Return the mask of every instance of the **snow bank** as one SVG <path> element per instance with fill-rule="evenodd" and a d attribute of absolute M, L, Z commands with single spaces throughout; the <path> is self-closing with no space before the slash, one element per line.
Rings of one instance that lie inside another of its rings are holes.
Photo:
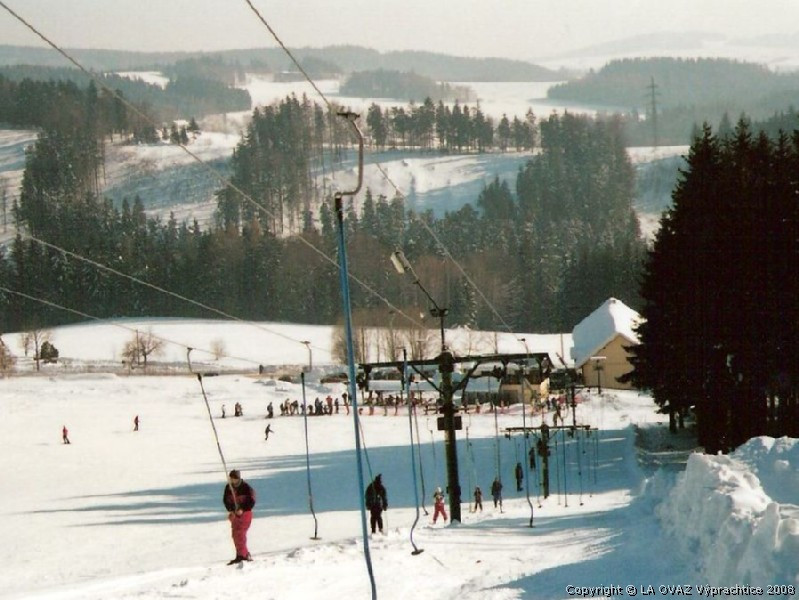
<path fill-rule="evenodd" d="M 697 569 L 710 585 L 759 585 L 799 583 L 795 562 L 799 551 L 799 506 L 779 503 L 768 492 L 786 494 L 785 489 L 799 490 L 799 446 L 797 440 L 785 438 L 778 440 L 763 437 L 752 439 L 730 456 L 691 455 L 684 473 L 679 474 L 674 486 L 656 510 L 665 531 L 674 539 L 683 558 L 692 558 L 697 565 Z"/>

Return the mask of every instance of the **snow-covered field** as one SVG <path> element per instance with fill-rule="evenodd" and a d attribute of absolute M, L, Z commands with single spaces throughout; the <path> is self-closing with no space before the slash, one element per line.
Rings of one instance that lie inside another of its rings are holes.
<path fill-rule="evenodd" d="M 288 398 L 302 402 L 302 386 L 258 375 L 256 364 L 306 363 L 309 352 L 293 336 L 311 342 L 314 367 L 305 392 L 309 402 L 345 391 L 339 384 L 321 385 L 317 376 L 330 365 L 329 329 L 284 325 L 288 339 L 268 341 L 255 325 L 170 321 L 166 330 L 153 320 L 154 332 L 170 339 L 174 357 L 220 338 L 229 351 L 249 360 L 250 373 L 198 378 L 188 373 L 163 376 L 68 374 L 56 364 L 40 375 L 15 376 L 0 381 L 0 465 L 6 475 L 0 500 L 0 598 L 99 599 L 225 598 L 232 594 L 261 598 L 369 598 L 370 588 L 360 514 L 354 415 L 280 416 L 277 404 Z M 516 461 L 526 465 L 524 437 L 504 437 L 505 428 L 523 425 L 520 404 L 496 416 L 485 410 L 463 416 L 464 430 L 458 432 L 459 473 L 463 492 L 462 523 L 432 523 L 431 490 L 445 484 L 443 437 L 432 414 L 409 419 L 407 408 L 360 416 L 364 480 L 382 472 L 388 491 L 386 534 L 367 538 L 378 599 L 556 599 L 588 594 L 580 586 L 621 586 L 621 590 L 594 590 L 594 597 L 629 597 L 628 584 L 641 596 L 672 597 L 680 594 L 658 586 L 696 585 L 737 586 L 799 585 L 799 521 L 795 503 L 799 486 L 799 447 L 793 439 L 756 438 L 729 458 L 690 454 L 690 436 L 669 436 L 649 397 L 630 392 L 584 391 L 576 412 L 577 421 L 599 429 L 589 437 L 558 436 L 552 445 L 551 496 L 541 498 L 537 471 L 526 469 L 523 490 L 517 493 L 512 474 Z M 258 502 L 248 542 L 255 559 L 241 568 L 225 566 L 234 553 L 221 500 L 225 474 L 202 392 L 206 394 L 227 468 L 238 468 L 257 491 Z M 118 343 L 118 325 L 94 324 L 53 330 L 62 357 L 103 362 Z M 411 447 L 420 452 L 425 493 L 417 525 Z M 504 508 L 494 508 L 487 489 L 498 472 L 504 483 Z M 470 513 L 471 490 L 478 484 L 485 491 L 483 512 Z M 214 363 L 196 353 L 195 369 L 208 372 Z M 243 405 L 244 417 L 230 417 L 235 401 Z M 71 445 L 60 441 L 63 425 L 68 426 Z M 5 342 L 18 353 L 15 336 L 3 335 Z M 315 517 L 309 509 L 308 464 Z M 528 426 L 541 424 L 538 414 L 523 420 Z M 264 419 L 270 401 L 277 417 Z M 133 417 L 139 415 L 140 431 L 133 432 Z M 266 424 L 274 431 L 264 440 Z"/>

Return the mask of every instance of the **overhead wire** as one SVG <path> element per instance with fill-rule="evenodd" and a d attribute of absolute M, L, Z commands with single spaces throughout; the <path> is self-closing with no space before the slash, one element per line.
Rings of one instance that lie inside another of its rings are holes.
<path fill-rule="evenodd" d="M 149 116 L 109 86 L 99 77 L 89 70 L 10 7 L 4 0 L 0 0 L 0 6 L 20 22 L 77 68 L 89 77 L 101 88 L 118 100 L 137 116 L 154 127 L 158 128 L 158 124 Z M 228 186 L 243 199 L 271 218 L 278 218 L 275 214 L 254 199 L 228 178 L 209 165 L 198 155 L 183 144 L 174 144 L 214 176 L 224 185 Z M 394 305 L 385 297 L 361 279 L 351 273 L 347 273 L 349 277 L 372 295 L 383 302 L 386 306 L 416 326 L 423 327 L 419 322 Z M 338 261 L 299 234 L 295 237 L 326 261 L 334 266 L 338 267 Z M 322 91 L 308 78 L 320 95 Z M 326 105 L 330 106 L 330 102 L 325 98 Z M 302 72 L 307 78 L 307 73 Z"/>
<path fill-rule="evenodd" d="M 476 291 L 488 307 L 511 335 L 516 335 L 510 326 L 483 292 L 466 272 L 460 263 L 456 260 L 447 247 L 423 219 L 415 215 L 416 219 L 431 236 L 444 254 L 456 267 L 467 281 Z M 285 45 L 267 21 L 250 0 L 244 0 L 251 9 L 292 61 L 308 82 L 327 105 L 331 105 L 330 101 L 303 68 L 299 62 Z M 406 195 L 402 192 L 397 184 L 393 181 L 379 161 L 373 161 L 374 165 L 389 184 L 403 200 L 407 199 Z"/>
<path fill-rule="evenodd" d="M 261 22 L 269 31 L 273 37 L 281 47 L 284 52 L 288 55 L 298 69 L 323 100 L 329 109 L 332 109 L 332 104 L 321 91 L 299 62 L 294 56 L 260 12 L 252 3 L 250 0 L 245 0 L 245 1 Z"/>
<path fill-rule="evenodd" d="M 19 296 L 29 300 L 33 301 L 89 319 L 108 324 L 138 334 L 140 331 L 136 328 L 125 325 L 117 322 L 92 315 L 88 313 L 59 304 L 55 302 L 0 285 L 0 291 Z M 213 350 L 204 349 L 165 337 L 161 335 L 151 334 L 152 338 L 186 349 L 195 350 L 206 353 L 212 356 L 216 354 Z M 226 353 L 225 357 L 255 364 L 259 364 L 257 360 L 231 355 Z"/>

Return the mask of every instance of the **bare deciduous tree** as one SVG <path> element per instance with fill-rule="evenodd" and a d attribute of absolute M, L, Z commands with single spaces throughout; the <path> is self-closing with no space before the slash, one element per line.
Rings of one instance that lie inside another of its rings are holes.
<path fill-rule="evenodd" d="M 35 327 L 23 333 L 20 342 L 26 357 L 32 349 L 37 372 L 40 370 L 40 353 L 41 345 L 46 341 L 51 341 L 52 332 L 46 329 Z"/>
<path fill-rule="evenodd" d="M 156 337 L 150 328 L 145 334 L 136 331 L 133 338 L 126 343 L 122 351 L 122 357 L 128 362 L 129 366 L 138 365 L 142 364 L 145 370 L 147 369 L 148 358 L 151 356 L 156 356 L 163 350 L 163 340 Z"/>
<path fill-rule="evenodd" d="M 344 325 L 340 323 L 335 326 L 332 331 L 332 350 L 331 348 L 332 357 L 341 364 L 347 364 L 347 354 L 346 333 Z M 356 362 L 360 354 L 360 338 L 356 332 L 353 336 L 353 351 Z"/>

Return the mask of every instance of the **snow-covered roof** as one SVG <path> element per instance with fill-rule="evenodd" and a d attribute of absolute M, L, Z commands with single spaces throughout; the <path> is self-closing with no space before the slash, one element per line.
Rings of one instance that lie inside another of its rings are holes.
<path fill-rule="evenodd" d="M 579 323 L 575 327 L 572 332 L 573 346 L 571 351 L 576 367 L 580 367 L 592 356 L 618 335 L 622 336 L 632 344 L 638 344 L 639 340 L 634 328 L 641 321 L 642 316 L 619 300 L 611 297 Z"/>

